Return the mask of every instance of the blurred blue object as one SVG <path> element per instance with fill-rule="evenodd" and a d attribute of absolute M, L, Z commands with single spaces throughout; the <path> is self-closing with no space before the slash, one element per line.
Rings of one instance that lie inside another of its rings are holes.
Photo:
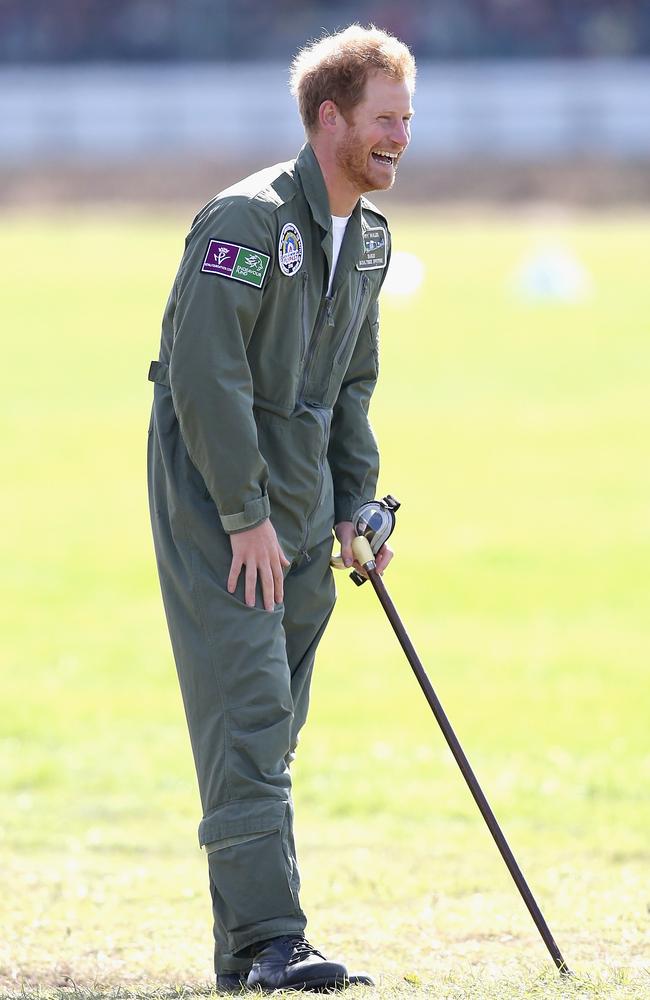
<path fill-rule="evenodd" d="M 530 303 L 552 302 L 556 303 L 575 304 L 589 299 L 594 291 L 593 279 L 582 262 L 567 246 L 551 244 L 538 245 L 527 254 L 520 264 L 511 283 L 513 292 L 517 298 Z"/>

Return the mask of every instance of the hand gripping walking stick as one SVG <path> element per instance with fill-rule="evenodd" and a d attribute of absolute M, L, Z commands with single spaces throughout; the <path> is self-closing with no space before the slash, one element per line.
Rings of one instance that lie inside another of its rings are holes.
<path fill-rule="evenodd" d="M 394 512 L 400 506 L 391 496 L 380 501 L 364 504 L 354 516 L 354 523 L 357 534 L 352 543 L 355 559 L 364 569 L 384 610 L 450 749 L 525 904 L 557 968 L 562 975 L 572 975 L 536 902 L 449 721 L 381 578 L 377 571 L 374 556 L 390 534 L 395 522 Z M 366 581 L 356 572 L 350 575 L 358 585 Z M 337 558 L 332 564 L 341 566 Z"/>

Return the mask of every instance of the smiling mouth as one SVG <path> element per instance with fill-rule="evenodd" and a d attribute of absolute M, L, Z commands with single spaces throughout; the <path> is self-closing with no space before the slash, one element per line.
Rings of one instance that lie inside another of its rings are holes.
<path fill-rule="evenodd" d="M 371 155 L 375 162 L 385 165 L 389 165 L 396 167 L 399 157 L 398 153 L 381 150 L 379 151 L 373 151 Z"/>

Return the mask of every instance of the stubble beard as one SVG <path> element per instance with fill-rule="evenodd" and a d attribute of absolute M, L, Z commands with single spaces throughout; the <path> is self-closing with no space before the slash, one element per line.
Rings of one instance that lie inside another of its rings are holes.
<path fill-rule="evenodd" d="M 376 190 L 388 190 L 393 186 L 395 178 L 395 169 L 391 171 L 390 179 L 383 183 L 370 171 L 368 161 L 371 154 L 364 151 L 359 142 L 356 129 L 352 126 L 339 146 L 336 153 L 337 164 L 351 184 L 361 193 Z"/>

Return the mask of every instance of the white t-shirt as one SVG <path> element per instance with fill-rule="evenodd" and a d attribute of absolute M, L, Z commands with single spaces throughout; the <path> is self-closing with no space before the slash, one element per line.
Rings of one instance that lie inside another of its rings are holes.
<path fill-rule="evenodd" d="M 330 296 L 338 258 L 346 227 L 349 220 L 350 216 L 342 217 L 332 216 L 333 230 L 333 241 L 332 264 L 327 292 L 327 296 Z"/>

